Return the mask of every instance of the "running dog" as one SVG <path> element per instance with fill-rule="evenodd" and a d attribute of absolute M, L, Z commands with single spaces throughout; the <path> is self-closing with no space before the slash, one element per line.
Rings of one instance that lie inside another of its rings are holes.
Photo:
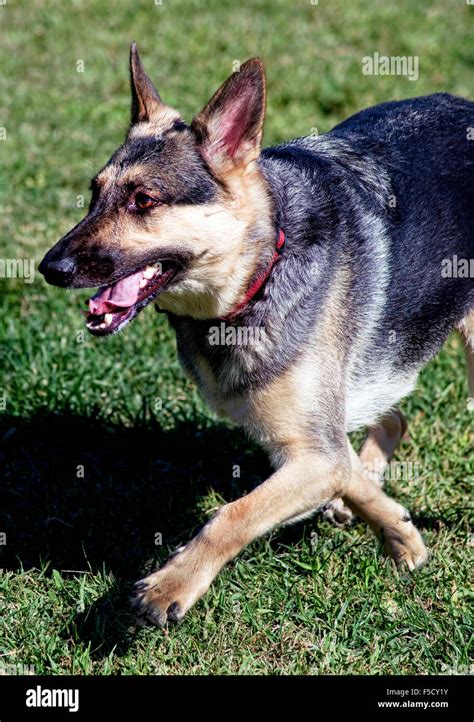
<path fill-rule="evenodd" d="M 146 74 L 134 43 L 131 49 L 132 121 L 125 141 L 91 183 L 92 197 L 87 216 L 49 251 L 39 266 L 48 283 L 65 288 L 95 288 L 86 322 L 90 332 L 99 337 L 121 331 L 145 307 L 156 299 L 175 330 L 180 361 L 214 410 L 244 427 L 269 452 L 275 471 L 266 481 L 242 498 L 223 506 L 195 538 L 176 551 L 166 565 L 135 585 L 132 602 L 139 618 L 161 626 L 180 619 L 205 592 L 222 567 L 255 538 L 321 509 L 338 524 L 349 521 L 353 512 L 367 521 L 395 562 L 414 571 L 428 559 L 425 545 L 407 510 L 383 492 L 380 479 L 407 426 L 396 404 L 413 390 L 420 370 L 436 354 L 451 331 L 458 327 L 465 340 L 469 373 L 469 396 L 474 397 L 474 285 L 472 274 L 460 272 L 459 259 L 473 266 L 474 244 L 474 103 L 445 93 L 382 104 L 359 112 L 324 135 L 299 138 L 262 151 L 266 87 L 262 61 L 252 58 L 232 74 L 190 124 L 164 102 Z M 352 448 L 346 433 L 367 426 L 368 435 L 359 456 Z"/>

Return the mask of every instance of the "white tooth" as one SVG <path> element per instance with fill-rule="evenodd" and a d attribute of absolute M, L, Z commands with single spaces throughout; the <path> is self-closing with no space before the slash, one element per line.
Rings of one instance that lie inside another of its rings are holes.
<path fill-rule="evenodd" d="M 107 313 L 106 315 L 105 313 L 104 320 L 105 324 L 108 325 L 112 322 L 113 318 L 113 316 L 111 313 Z"/>
<path fill-rule="evenodd" d="M 147 284 L 147 279 L 143 278 L 140 282 L 139 284 L 139 288 L 144 288 Z"/>
<path fill-rule="evenodd" d="M 151 266 L 147 266 L 143 272 L 143 277 L 148 280 L 152 278 L 155 274 L 157 269 L 156 268 L 156 267 Z"/>
<path fill-rule="evenodd" d="M 98 325 L 98 327 L 101 329 L 105 329 L 107 326 L 107 324 L 103 322 Z"/>

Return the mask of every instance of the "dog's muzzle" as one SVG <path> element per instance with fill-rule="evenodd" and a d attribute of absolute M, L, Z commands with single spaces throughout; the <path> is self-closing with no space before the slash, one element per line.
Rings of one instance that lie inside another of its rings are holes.
<path fill-rule="evenodd" d="M 72 258 L 65 258 L 58 260 L 48 260 L 49 253 L 47 254 L 39 265 L 39 270 L 44 276 L 47 283 L 60 287 L 66 287 L 70 285 L 76 272 L 76 264 Z"/>

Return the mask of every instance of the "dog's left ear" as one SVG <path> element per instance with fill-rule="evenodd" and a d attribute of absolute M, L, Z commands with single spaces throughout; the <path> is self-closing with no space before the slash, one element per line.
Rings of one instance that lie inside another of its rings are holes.
<path fill-rule="evenodd" d="M 201 151 L 208 164 L 219 172 L 241 165 L 246 165 L 257 158 L 260 153 L 265 112 L 266 85 L 263 62 L 258 58 L 253 58 L 243 64 L 237 72 L 233 73 L 219 89 L 204 108 L 194 119 L 191 126 L 195 131 Z"/>
<path fill-rule="evenodd" d="M 137 48 L 136 43 L 132 43 L 130 50 L 130 68 L 131 90 L 132 95 L 131 118 L 132 124 L 144 121 L 148 121 L 156 112 L 164 107 L 163 101 L 144 69 Z"/>

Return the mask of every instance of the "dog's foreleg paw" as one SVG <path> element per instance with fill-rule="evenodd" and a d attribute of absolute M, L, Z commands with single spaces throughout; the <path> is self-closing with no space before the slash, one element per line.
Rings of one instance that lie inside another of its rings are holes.
<path fill-rule="evenodd" d="M 166 626 L 167 622 L 179 622 L 198 599 L 205 594 L 213 578 L 210 568 L 202 559 L 196 561 L 196 555 L 185 547 L 172 557 L 163 568 L 154 572 L 134 585 L 131 605 L 136 615 L 139 624 L 151 623 L 162 628 Z"/>
<path fill-rule="evenodd" d="M 192 597 L 183 581 L 176 577 L 165 567 L 135 584 L 131 601 L 131 605 L 140 624 L 149 623 L 164 628 L 168 621 L 179 622 L 193 602 Z"/>

